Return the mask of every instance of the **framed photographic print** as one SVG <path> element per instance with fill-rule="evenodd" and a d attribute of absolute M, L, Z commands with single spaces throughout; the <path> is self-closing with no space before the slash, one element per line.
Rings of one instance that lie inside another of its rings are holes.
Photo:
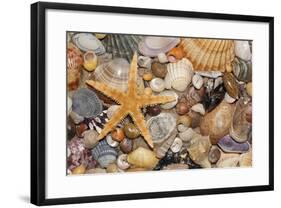
<path fill-rule="evenodd" d="M 38 205 L 43 205 L 139 199 L 272 190 L 274 180 L 273 175 L 273 89 L 273 38 L 274 18 L 270 17 L 164 10 L 39 2 L 31 5 L 31 203 Z"/>

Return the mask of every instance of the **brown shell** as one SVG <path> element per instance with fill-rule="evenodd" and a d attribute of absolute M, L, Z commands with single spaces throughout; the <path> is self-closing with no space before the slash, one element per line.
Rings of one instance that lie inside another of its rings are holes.
<path fill-rule="evenodd" d="M 192 38 L 183 38 L 180 44 L 183 48 L 187 58 L 192 62 L 195 71 L 219 71 L 224 72 L 226 71 L 231 72 L 232 70 L 231 62 L 232 62 L 235 56 L 234 51 L 234 41 L 232 40 L 205 39 Z"/>

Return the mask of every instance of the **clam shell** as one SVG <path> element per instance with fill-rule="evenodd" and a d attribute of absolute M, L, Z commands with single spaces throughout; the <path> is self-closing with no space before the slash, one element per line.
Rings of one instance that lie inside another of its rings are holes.
<path fill-rule="evenodd" d="M 140 53 L 146 56 L 152 57 L 156 57 L 158 54 L 167 52 L 173 48 L 180 42 L 180 38 L 167 37 L 163 37 L 147 36 L 139 42 L 139 49 Z"/>
<path fill-rule="evenodd" d="M 72 40 L 75 45 L 80 49 L 85 52 L 88 51 L 95 51 L 93 52 L 97 55 L 101 55 L 105 53 L 105 49 L 103 45 L 100 40 L 90 33 L 77 33 L 72 36 Z"/>
<path fill-rule="evenodd" d="M 128 78 L 129 68 L 130 66 L 127 60 L 122 58 L 117 58 L 107 63 L 102 64 L 97 67 L 94 72 L 94 80 L 107 84 L 112 87 L 123 91 L 126 91 L 128 87 Z"/>
<path fill-rule="evenodd" d="M 177 93 L 171 90 L 164 90 L 166 91 L 161 91 L 163 92 L 159 93 L 159 96 L 172 96 L 176 98 L 174 101 L 159 105 L 161 106 L 161 108 L 166 109 L 166 110 L 171 109 L 176 106 L 176 105 L 178 102 L 178 97 Z"/>
<path fill-rule="evenodd" d="M 109 146 L 105 140 L 101 140 L 98 144 L 98 145 L 93 148 L 92 151 L 92 155 L 95 160 L 97 160 L 101 167 L 105 168 L 106 167 L 110 164 L 116 162 L 117 152 L 113 147 Z"/>
<path fill-rule="evenodd" d="M 226 135 L 226 136 L 219 140 L 218 145 L 224 152 L 235 153 L 244 153 L 248 151 L 249 151 L 250 146 L 249 143 L 245 142 L 246 143 L 239 143 L 235 141 L 228 135 Z"/>
<path fill-rule="evenodd" d="M 102 113 L 103 108 L 101 102 L 95 93 L 95 92 L 89 89 L 85 88 L 81 88 L 75 92 L 72 98 L 72 110 L 79 115 L 84 117 L 89 118 L 94 117 Z"/>
<path fill-rule="evenodd" d="M 165 78 L 165 85 L 167 89 L 169 89 L 173 88 L 179 91 L 184 91 L 190 83 L 192 79 L 193 73 L 192 68 L 193 68 L 191 63 L 185 58 L 183 58 L 183 59 L 175 63 L 171 63 L 167 65 L 167 72 L 168 72 Z"/>
<path fill-rule="evenodd" d="M 194 70 L 199 71 L 219 71 L 223 72 L 232 70 L 231 63 L 233 60 L 235 55 L 234 52 L 234 41 L 230 40 L 209 39 L 189 38 L 183 38 L 180 44 L 184 49 L 187 58 L 192 62 Z"/>
<path fill-rule="evenodd" d="M 251 52 L 250 46 L 248 41 L 234 41 L 235 49 L 235 55 L 244 60 L 247 61 L 251 60 L 252 55 Z"/>
<path fill-rule="evenodd" d="M 150 83 L 150 88 L 155 92 L 162 92 L 165 88 L 165 84 L 163 79 L 159 78 L 155 78 L 151 80 Z"/>
<path fill-rule="evenodd" d="M 143 37 L 135 35 L 117 34 L 108 34 L 102 41 L 105 47 L 107 52 L 111 54 L 114 59 L 117 58 L 123 58 L 130 62 L 132 59 L 134 52 L 138 50 L 138 44 L 142 38 Z"/>
<path fill-rule="evenodd" d="M 147 121 L 147 126 L 150 132 L 150 134 L 152 137 L 153 143 L 158 144 L 156 143 L 160 143 L 167 139 L 172 133 L 176 127 L 176 118 L 174 114 L 170 113 L 160 113 L 158 116 L 152 117 Z"/>
<path fill-rule="evenodd" d="M 135 167 L 138 168 L 152 169 L 155 167 L 159 160 L 156 158 L 156 154 L 152 151 L 142 147 L 140 147 L 138 148 L 129 154 L 128 153 L 127 160 L 128 162 Z"/>

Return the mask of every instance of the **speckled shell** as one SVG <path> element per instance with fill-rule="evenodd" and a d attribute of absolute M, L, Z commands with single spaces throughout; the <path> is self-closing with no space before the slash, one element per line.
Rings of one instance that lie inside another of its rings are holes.
<path fill-rule="evenodd" d="M 81 88 L 75 92 L 72 98 L 72 110 L 79 115 L 84 117 L 89 118 L 94 117 L 102 113 L 103 108 L 101 102 L 95 93 L 95 92 L 89 89 L 85 88 Z"/>
<path fill-rule="evenodd" d="M 160 143 L 167 139 L 172 133 L 173 131 L 176 127 L 176 117 L 174 114 L 170 113 L 160 113 L 158 116 L 152 117 L 147 121 L 147 126 L 152 137 L 153 143 Z"/>
<path fill-rule="evenodd" d="M 109 146 L 105 140 L 101 140 L 98 144 L 98 145 L 93 148 L 92 151 L 92 155 L 95 160 L 97 160 L 101 167 L 105 168 L 106 167 L 110 164 L 116 161 L 117 156 L 117 152 L 113 147 Z"/>
<path fill-rule="evenodd" d="M 94 34 L 88 33 L 77 33 L 73 35 L 72 38 L 73 43 L 80 49 L 85 52 L 88 51 L 94 51 L 96 55 L 101 55 L 105 53 L 105 49 L 103 45 L 100 40 L 93 35 Z"/>
<path fill-rule="evenodd" d="M 140 147 L 138 148 L 129 154 L 128 153 L 127 160 L 131 165 L 132 165 L 137 168 L 141 168 L 152 169 L 155 167 L 159 160 L 156 158 L 156 154 L 152 151 L 142 147 Z"/>
<path fill-rule="evenodd" d="M 234 41 L 230 40 L 209 39 L 189 38 L 185 38 L 181 41 L 180 45 L 182 45 L 186 54 L 186 57 L 192 62 L 194 70 L 199 71 L 222 71 L 220 72 L 228 71 L 230 72 L 232 70 L 231 63 L 233 60 L 235 55 L 234 52 Z"/>
<path fill-rule="evenodd" d="M 97 81 L 107 84 L 112 87 L 123 91 L 126 91 L 128 87 L 128 74 L 130 65 L 129 64 L 125 59 L 121 58 L 117 58 L 109 62 L 99 65 L 94 72 L 94 80 Z"/>
<path fill-rule="evenodd" d="M 146 56 L 152 57 L 156 57 L 158 54 L 167 52 L 173 48 L 180 42 L 180 38 L 166 37 L 160 37 L 148 36 L 143 39 L 143 40 L 139 42 L 139 49 L 140 53 Z"/>
<path fill-rule="evenodd" d="M 191 140 L 189 145 L 187 148 L 190 158 L 197 164 L 204 168 L 211 168 L 211 164 L 208 159 L 208 154 L 211 147 L 211 143 L 208 136 L 202 136 L 197 134 L 197 136 L 194 136 Z"/>
<path fill-rule="evenodd" d="M 108 53 L 112 54 L 112 57 L 115 58 L 124 58 L 128 61 L 130 62 L 132 59 L 134 52 L 138 50 L 138 44 L 142 38 L 139 36 L 134 35 L 118 34 L 108 34 L 102 41 L 102 42 L 104 45 L 107 52 Z"/>
<path fill-rule="evenodd" d="M 204 135 L 209 135 L 211 140 L 212 144 L 217 144 L 217 143 L 221 138 L 229 133 L 229 129 L 231 125 L 233 114 L 234 109 L 234 105 L 222 101 L 215 109 L 205 115 L 202 120 L 200 126 L 201 133 Z"/>
<path fill-rule="evenodd" d="M 249 143 L 245 142 L 246 143 L 239 143 L 235 141 L 228 135 L 225 136 L 219 140 L 218 145 L 224 152 L 235 153 L 244 153 L 248 151 L 250 147 Z"/>
<path fill-rule="evenodd" d="M 173 88 L 179 91 L 184 91 L 190 83 L 192 79 L 193 74 L 192 65 L 186 58 L 183 58 L 182 60 L 175 63 L 172 63 L 168 64 L 167 68 L 167 72 L 168 72 L 165 78 L 165 85 L 167 89 L 169 89 Z"/>

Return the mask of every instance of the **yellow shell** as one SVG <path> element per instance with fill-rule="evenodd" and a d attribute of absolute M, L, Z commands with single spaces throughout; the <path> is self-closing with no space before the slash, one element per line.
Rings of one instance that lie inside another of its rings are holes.
<path fill-rule="evenodd" d="M 84 60 L 83 65 L 86 70 L 90 72 L 94 70 L 95 68 L 96 70 L 97 64 L 97 58 L 96 54 L 92 51 L 89 51 L 85 53 L 83 57 Z"/>
<path fill-rule="evenodd" d="M 137 168 L 141 168 L 152 169 L 155 167 L 158 162 L 158 159 L 156 158 L 156 154 L 152 151 L 142 147 L 140 147 L 138 148 L 129 154 L 128 153 L 127 161 L 132 165 Z"/>
<path fill-rule="evenodd" d="M 86 172 L 86 168 L 82 163 L 81 165 L 75 168 L 72 172 L 72 174 L 84 174 Z"/>
<path fill-rule="evenodd" d="M 232 70 L 231 62 L 233 61 L 235 56 L 234 49 L 234 41 L 232 40 L 207 39 L 190 38 L 183 38 L 180 44 L 183 48 L 186 56 L 192 63 L 195 71 L 212 71 L 231 72 Z"/>

